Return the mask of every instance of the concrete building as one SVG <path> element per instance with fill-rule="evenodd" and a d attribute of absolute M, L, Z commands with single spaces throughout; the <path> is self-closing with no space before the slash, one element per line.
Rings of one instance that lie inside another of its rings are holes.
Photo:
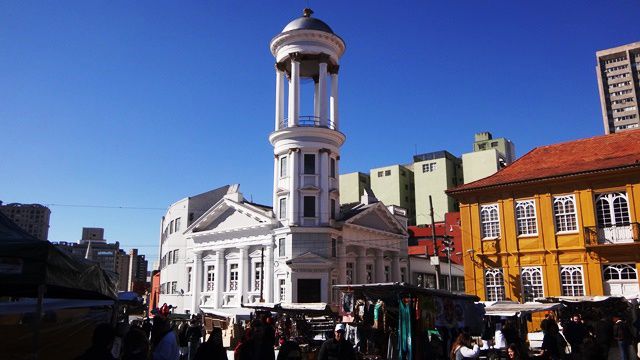
<path fill-rule="evenodd" d="M 375 168 L 370 170 L 370 176 L 371 188 L 377 199 L 385 204 L 398 206 L 407 209 L 407 214 L 410 225 L 415 223 L 415 205 L 414 207 L 415 196 L 414 175 L 411 166 L 397 165 Z"/>
<path fill-rule="evenodd" d="M 495 149 L 502 156 L 502 161 L 507 165 L 515 161 L 516 156 L 515 151 L 515 145 L 509 140 L 505 138 L 493 138 L 492 133 L 488 132 L 481 132 L 475 134 L 475 140 L 473 146 L 473 152 L 479 152 L 491 149 Z"/>
<path fill-rule="evenodd" d="M 596 52 L 597 63 L 596 68 L 604 128 L 606 134 L 639 128 L 640 124 L 640 113 L 638 109 L 638 105 L 640 90 L 640 84 L 638 80 L 640 76 L 640 42 L 625 45 Z"/>
<path fill-rule="evenodd" d="M 466 291 L 487 301 L 510 299 L 524 302 L 539 297 L 612 295 L 634 298 L 640 295 L 638 272 L 640 268 L 640 162 L 640 130 L 636 130 L 556 144 L 536 148 L 503 170 L 491 176 L 449 191 L 451 195 L 460 200 Z"/>
<path fill-rule="evenodd" d="M 339 175 L 339 183 L 340 199 L 342 204 L 355 203 L 360 202 L 361 196 L 364 195 L 364 190 L 371 187 L 371 183 L 369 174 L 357 172 L 356 172 Z"/>
<path fill-rule="evenodd" d="M 193 206 L 191 197 L 173 204 L 161 222 L 161 261 L 159 302 L 177 306 L 176 312 L 219 311 L 230 313 L 241 311 L 241 303 L 270 302 L 330 302 L 336 299 L 331 285 L 342 284 L 400 281 L 407 276 L 407 252 L 406 211 L 398 208 L 389 208 L 366 191 L 359 202 L 341 209 L 338 173 L 341 147 L 345 140 L 338 116 L 338 79 L 339 61 L 346 46 L 327 24 L 313 17 L 310 9 L 305 9 L 303 16 L 292 21 L 271 41 L 270 48 L 276 60 L 276 91 L 274 131 L 268 136 L 274 153 L 273 192 L 273 208 L 245 200 L 237 184 L 214 190 L 212 196 L 198 206 Z M 312 96 L 302 97 L 300 83 L 312 83 L 314 90 Z M 303 103 L 312 104 L 313 114 L 302 115 Z"/>
<path fill-rule="evenodd" d="M 473 146 L 473 152 L 463 154 L 462 157 L 464 183 L 469 183 L 489 176 L 515 161 L 516 156 L 515 149 L 515 145 L 509 140 L 505 138 L 500 138 L 494 139 L 491 133 L 487 132 L 483 132 L 475 134 L 475 140 Z"/>
<path fill-rule="evenodd" d="M 413 171 L 415 186 L 415 225 L 431 224 L 429 197 L 431 195 L 434 212 L 434 218 L 436 222 L 444 221 L 446 213 L 458 211 L 457 201 L 449 196 L 444 192 L 448 189 L 451 189 L 463 183 L 462 161 L 445 150 L 417 155 L 413 157 Z"/>
<path fill-rule="evenodd" d="M 87 259 L 99 263 L 102 269 L 115 273 L 118 279 L 118 291 L 140 291 L 142 287 L 140 283 L 146 284 L 146 280 L 147 262 L 144 255 L 138 255 L 138 249 L 131 249 L 129 253 L 120 248 L 120 242 L 110 243 L 104 238 L 104 228 L 82 228 L 82 237 L 77 243 L 69 242 L 57 242 L 53 244 L 59 248 L 74 257 Z"/>
<path fill-rule="evenodd" d="M 48 240 L 48 235 L 50 216 L 51 212 L 49 208 L 39 204 L 27 204 L 13 203 L 4 205 L 0 200 L 0 211 L 17 225 L 31 235 L 41 240 Z"/>
<path fill-rule="evenodd" d="M 128 278 L 127 285 L 128 291 L 135 291 L 139 293 L 143 293 L 146 286 L 147 280 L 147 276 L 148 262 L 145 258 L 146 255 L 138 254 L 138 249 L 130 249 L 129 253 L 127 254 L 129 259 L 128 272 Z"/>

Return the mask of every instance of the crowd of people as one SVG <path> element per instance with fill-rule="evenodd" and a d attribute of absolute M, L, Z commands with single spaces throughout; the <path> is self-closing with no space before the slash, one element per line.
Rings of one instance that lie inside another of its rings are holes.
<path fill-rule="evenodd" d="M 129 324 L 120 324 L 114 328 L 109 324 L 100 324 L 95 328 L 91 345 L 79 359 L 114 360 L 192 360 L 215 359 L 229 360 L 223 342 L 222 329 L 214 328 L 206 338 L 200 317 L 195 315 L 188 321 L 172 321 L 164 314 L 157 314 L 153 319 L 137 320 Z M 531 351 L 513 322 L 501 323 L 492 344 L 501 351 L 501 358 L 515 359 L 566 360 L 604 360 L 609 358 L 612 343 L 617 345 L 620 360 L 627 360 L 636 355 L 631 348 L 636 344 L 633 327 L 621 316 L 610 318 L 604 316 L 595 321 L 585 322 L 579 314 L 573 315 L 568 321 L 559 323 L 551 313 L 539 324 L 544 334 L 540 351 Z M 299 360 L 305 358 L 298 342 L 275 329 L 273 319 L 267 314 L 250 321 L 233 350 L 233 360 Z M 338 323 L 329 339 L 322 344 L 317 355 L 317 360 L 356 360 L 356 351 L 353 344 L 345 338 L 346 326 Z M 476 342 L 468 331 L 461 331 L 451 344 L 447 358 L 454 360 L 478 358 L 487 346 L 484 336 Z M 434 359 L 443 358 L 432 353 Z M 279 350 L 276 358 L 274 348 Z"/>

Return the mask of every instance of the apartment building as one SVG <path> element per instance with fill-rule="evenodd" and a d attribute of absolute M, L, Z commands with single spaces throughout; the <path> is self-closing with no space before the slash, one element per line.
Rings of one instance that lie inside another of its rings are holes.
<path fill-rule="evenodd" d="M 339 189 L 341 202 L 342 204 L 359 203 L 362 195 L 364 194 L 364 190 L 371 187 L 370 175 L 360 172 L 353 172 L 339 175 Z"/>
<path fill-rule="evenodd" d="M 614 133 L 631 129 L 637 129 L 640 125 L 640 113 L 638 109 L 640 86 L 639 82 L 640 72 L 640 42 L 625 45 L 596 52 L 597 64 L 596 69 L 601 105 L 604 128 L 606 134 Z"/>
<path fill-rule="evenodd" d="M 407 217 L 410 224 L 414 224 L 416 215 L 414 203 L 415 199 L 415 192 L 414 176 L 411 165 L 399 165 L 399 164 L 371 169 L 369 177 L 372 190 L 378 200 L 387 205 L 395 205 L 407 209 Z"/>
<path fill-rule="evenodd" d="M 39 204 L 30 204 L 12 203 L 4 205 L 0 200 L 0 211 L 22 229 L 31 235 L 41 240 L 48 240 L 48 234 L 51 210 L 47 207 Z"/>

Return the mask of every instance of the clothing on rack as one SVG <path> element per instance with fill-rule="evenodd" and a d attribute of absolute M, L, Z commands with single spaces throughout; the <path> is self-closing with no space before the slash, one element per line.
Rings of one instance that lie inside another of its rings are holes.
<path fill-rule="evenodd" d="M 413 359 L 412 353 L 411 324 L 411 299 L 399 299 L 398 334 L 398 352 L 400 360 Z"/>

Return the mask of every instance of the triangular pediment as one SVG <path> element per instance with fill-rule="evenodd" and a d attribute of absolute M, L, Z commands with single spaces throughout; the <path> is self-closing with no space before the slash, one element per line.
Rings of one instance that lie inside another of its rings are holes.
<path fill-rule="evenodd" d="M 228 232 L 239 231 L 269 225 L 274 223 L 274 219 L 253 208 L 229 199 L 223 199 L 212 207 L 202 216 L 188 228 L 185 234 L 207 232 Z"/>
<path fill-rule="evenodd" d="M 346 221 L 345 224 L 350 224 L 362 227 L 399 235 L 407 235 L 406 230 L 402 225 L 386 207 L 383 203 L 379 202 Z"/>
<path fill-rule="evenodd" d="M 295 269 L 304 268 L 325 268 L 333 266 L 333 262 L 330 260 L 323 257 L 312 252 L 306 252 L 286 262 L 288 266 Z"/>

